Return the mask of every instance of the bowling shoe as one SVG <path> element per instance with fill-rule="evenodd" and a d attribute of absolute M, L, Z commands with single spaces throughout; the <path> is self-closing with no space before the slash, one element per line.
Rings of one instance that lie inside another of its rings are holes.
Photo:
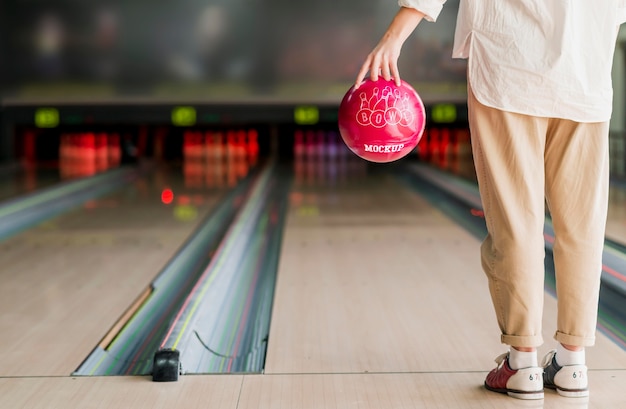
<path fill-rule="evenodd" d="M 543 368 L 539 367 L 531 367 L 514 370 L 509 366 L 509 351 L 497 357 L 495 361 L 498 365 L 488 374 L 484 383 L 485 388 L 491 391 L 506 394 L 517 399 L 534 400 L 544 398 L 543 385 Z"/>
<path fill-rule="evenodd" d="M 556 360 L 556 350 L 551 350 L 543 359 L 543 367 L 544 385 L 546 388 L 555 389 L 559 395 L 567 397 L 585 397 L 589 396 L 587 372 L 587 365 L 571 365 L 559 366 Z"/>

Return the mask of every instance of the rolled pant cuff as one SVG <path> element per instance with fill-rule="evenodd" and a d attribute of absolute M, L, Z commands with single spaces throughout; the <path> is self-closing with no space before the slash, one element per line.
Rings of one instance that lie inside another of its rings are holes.
<path fill-rule="evenodd" d="M 504 344 L 518 347 L 535 348 L 543 344 L 543 337 L 540 335 L 511 335 L 501 334 L 500 341 Z"/>
<path fill-rule="evenodd" d="M 595 336 L 587 337 L 577 336 L 571 335 L 556 331 L 554 338 L 557 341 L 562 344 L 582 347 L 593 346 L 595 343 Z"/>

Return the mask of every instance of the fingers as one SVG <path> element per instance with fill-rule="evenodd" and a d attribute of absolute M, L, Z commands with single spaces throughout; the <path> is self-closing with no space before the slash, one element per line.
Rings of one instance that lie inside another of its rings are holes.
<path fill-rule="evenodd" d="M 401 80 L 399 70 L 396 64 L 394 64 L 392 68 L 392 76 L 395 80 L 396 87 L 401 85 Z"/>
<path fill-rule="evenodd" d="M 354 85 L 355 89 L 359 87 L 359 86 L 363 81 L 367 73 L 370 69 L 371 61 L 371 56 L 368 56 L 368 57 L 362 66 L 358 74 Z"/>
<path fill-rule="evenodd" d="M 390 80 L 391 72 L 389 66 L 389 58 L 383 53 L 379 52 L 374 55 L 372 62 L 370 66 L 370 77 L 372 81 L 377 81 L 381 77 L 386 80 Z"/>
<path fill-rule="evenodd" d="M 379 75 L 381 71 L 381 66 L 380 57 L 376 55 L 373 59 L 369 69 L 370 73 L 370 79 L 373 81 L 377 81 L 379 77 Z"/>
<path fill-rule="evenodd" d="M 399 84 L 399 72 L 397 64 L 397 57 L 391 56 L 384 56 L 381 60 L 381 64 L 378 64 L 381 76 L 388 81 L 395 80 L 396 84 Z"/>
<path fill-rule="evenodd" d="M 391 72 L 390 68 L 388 64 L 383 64 L 380 69 L 381 74 L 384 79 L 388 81 L 391 79 Z"/>
<path fill-rule="evenodd" d="M 399 71 L 396 60 L 396 58 L 390 57 L 374 50 L 366 59 L 357 75 L 354 85 L 357 89 L 369 72 L 369 76 L 372 81 L 377 81 L 381 77 L 388 81 L 393 79 L 398 87 L 401 83 Z"/>

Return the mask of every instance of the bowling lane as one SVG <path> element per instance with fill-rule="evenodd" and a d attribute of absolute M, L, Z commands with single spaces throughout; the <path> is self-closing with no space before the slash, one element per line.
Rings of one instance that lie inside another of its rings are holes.
<path fill-rule="evenodd" d="M 418 155 L 421 161 L 428 163 L 437 168 L 449 172 L 476 183 L 476 178 L 471 150 L 469 130 L 465 129 L 426 129 L 423 139 L 418 146 Z M 623 172 L 623 150 L 616 139 L 616 147 L 610 151 L 615 154 L 611 159 L 611 164 L 615 167 L 611 170 L 613 178 L 610 188 L 609 206 L 606 233 L 607 238 L 626 246 L 626 183 Z"/>
<path fill-rule="evenodd" d="M 135 299 L 146 290 L 149 284 L 199 222 L 229 189 L 226 183 L 215 185 L 216 175 L 211 175 L 212 187 L 201 184 L 202 174 L 172 168 L 158 170 L 115 194 L 86 203 L 83 207 L 51 220 L 0 243 L 0 325 L 3 340 L 0 352 L 0 376 L 67 376 L 75 370 Z"/>
<path fill-rule="evenodd" d="M 67 132 L 57 138 L 50 135 L 39 135 L 39 139 L 32 133 L 27 133 L 21 141 L 23 145 L 22 149 L 30 153 L 25 155 L 22 163 L 14 163 L 4 166 L 0 166 L 0 201 L 12 198 L 54 185 L 60 182 L 91 176 L 120 166 L 122 153 L 119 134 L 115 133 Z M 58 156 L 52 153 L 56 147 L 50 145 L 54 139 L 58 140 Z M 40 152 L 48 150 L 47 154 L 37 159 L 36 151 Z M 40 150 L 35 147 L 38 143 L 44 145 Z"/>
<path fill-rule="evenodd" d="M 484 373 L 492 368 L 494 357 L 507 348 L 499 343 L 499 334 L 478 253 L 479 241 L 418 195 L 408 190 L 389 174 L 374 172 L 332 186 L 307 182 L 306 178 L 291 191 L 291 206 L 287 219 L 279 270 L 266 365 L 266 374 L 280 374 L 448 372 L 478 371 Z M 600 334 L 596 347 L 588 349 L 588 363 L 592 370 L 626 370 L 626 353 Z M 555 346 L 553 338 L 557 302 L 546 294 L 542 354 Z"/>
<path fill-rule="evenodd" d="M 626 181 L 613 183 L 611 186 L 610 193 L 608 217 L 606 232 L 607 238 L 613 240 L 626 246 Z"/>
<path fill-rule="evenodd" d="M 62 179 L 58 170 L 54 169 L 31 169 L 20 167 L 15 167 L 8 169 L 0 170 L 0 202 L 9 199 L 42 189 L 53 185 L 59 183 Z"/>

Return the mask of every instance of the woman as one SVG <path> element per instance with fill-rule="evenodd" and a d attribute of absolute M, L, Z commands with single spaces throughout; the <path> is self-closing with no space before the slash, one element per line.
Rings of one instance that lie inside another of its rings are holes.
<path fill-rule="evenodd" d="M 468 108 L 473 154 L 488 234 L 481 247 L 481 257 L 501 333 L 501 341 L 511 347 L 496 359 L 498 366 L 488 374 L 484 384 L 487 389 L 522 399 L 542 399 L 544 386 L 556 389 L 561 396 L 588 397 L 587 368 L 585 364 L 585 347 L 594 345 L 604 236 L 608 203 L 608 124 L 612 109 L 611 67 L 619 25 L 626 20 L 625 0 L 593 2 L 574 0 L 551 2 L 540 0 L 461 0 L 457 20 L 453 58 L 468 58 Z M 367 74 L 375 81 L 380 77 L 400 81 L 397 63 L 404 42 L 422 20 L 435 21 L 446 0 L 399 0 L 400 9 L 378 44 L 366 59 L 354 83 L 359 86 Z M 544 291 L 544 237 L 545 202 L 549 206 L 555 232 L 554 255 L 558 301 L 557 348 L 548 354 L 539 366 L 536 348 L 544 342 L 541 335 Z"/>

